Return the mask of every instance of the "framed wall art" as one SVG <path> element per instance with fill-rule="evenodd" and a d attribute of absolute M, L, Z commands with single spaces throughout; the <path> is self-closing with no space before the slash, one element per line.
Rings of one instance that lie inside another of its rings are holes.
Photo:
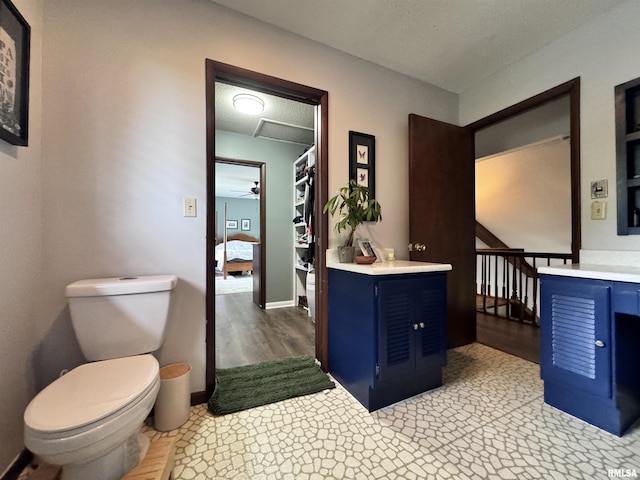
<path fill-rule="evenodd" d="M 13 145 L 28 146 L 28 129 L 30 38 L 30 27 L 10 0 L 0 0 L 0 138 Z"/>
<path fill-rule="evenodd" d="M 251 229 L 251 220 L 249 219 L 241 219 L 241 230 L 244 231 L 250 231 Z"/>
<path fill-rule="evenodd" d="M 226 223 L 226 228 L 229 229 L 233 229 L 237 230 L 238 228 L 238 221 L 236 220 L 227 220 Z"/>
<path fill-rule="evenodd" d="M 375 199 L 375 137 L 367 134 L 351 131 L 349 133 L 349 179 L 354 180 L 360 185 L 367 187 L 369 191 L 369 199 Z"/>

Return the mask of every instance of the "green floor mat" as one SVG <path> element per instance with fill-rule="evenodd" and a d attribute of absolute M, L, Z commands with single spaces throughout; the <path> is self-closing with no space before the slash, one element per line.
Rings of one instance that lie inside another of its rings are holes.
<path fill-rule="evenodd" d="M 208 410 L 215 415 L 221 415 L 235 412 L 295 397 L 318 392 L 336 387 L 335 385 L 315 362 L 314 357 L 306 356 L 264 362 L 259 364 L 237 367 L 216 370 L 217 388 L 208 403 Z"/>

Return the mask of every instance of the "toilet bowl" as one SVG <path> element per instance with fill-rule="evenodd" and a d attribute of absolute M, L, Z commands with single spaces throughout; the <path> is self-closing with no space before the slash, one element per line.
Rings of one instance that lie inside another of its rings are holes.
<path fill-rule="evenodd" d="M 136 465 L 141 457 L 138 436 L 140 427 L 153 406 L 160 386 L 158 361 L 151 355 L 147 354 L 101 361 L 81 365 L 59 378 L 43 390 L 31 401 L 24 414 L 25 432 L 25 446 L 44 461 L 53 465 L 63 466 L 62 479 L 99 479 L 103 480 L 120 479 Z"/>
<path fill-rule="evenodd" d="M 177 277 L 173 275 L 133 276 L 79 280 L 67 286 L 65 292 L 68 298 L 71 321 L 78 343 L 88 363 L 71 370 L 41 391 L 30 403 L 24 412 L 24 438 L 26 447 L 45 462 L 62 467 L 62 480 L 119 480 L 138 464 L 145 454 L 144 436 L 139 436 L 140 427 L 153 406 L 160 388 L 159 367 L 157 360 L 150 354 L 162 346 L 169 314 L 171 293 L 177 283 Z"/>

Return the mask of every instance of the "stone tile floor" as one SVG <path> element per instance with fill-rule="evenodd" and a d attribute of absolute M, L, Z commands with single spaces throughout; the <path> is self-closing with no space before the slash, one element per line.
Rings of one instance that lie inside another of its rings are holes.
<path fill-rule="evenodd" d="M 409 479 L 577 479 L 640 478 L 640 421 L 620 439 L 544 404 L 538 365 L 479 344 L 449 350 L 443 386 L 372 413 L 367 412 L 340 384 L 336 389 L 220 417 L 210 416 L 204 404 L 192 407 L 189 420 L 179 429 L 163 433 L 153 430 L 151 421 L 142 430 L 153 439 L 166 436 L 177 436 L 175 480 L 224 479 L 244 480 Z"/>
<path fill-rule="evenodd" d="M 623 474 L 640 476 L 640 422 L 620 439 L 544 404 L 538 365 L 479 344 L 473 344 L 450 350 L 443 386 L 372 413 L 368 412 L 342 387 L 318 394 L 293 399 L 221 417 L 212 417 L 203 405 L 193 407 L 189 421 L 179 429 L 164 433 L 156 432 L 150 425 L 143 428 L 153 438 L 170 435 L 177 436 L 175 479 L 295 480 L 310 479 L 585 479 L 610 478 L 610 469 L 621 469 Z"/>

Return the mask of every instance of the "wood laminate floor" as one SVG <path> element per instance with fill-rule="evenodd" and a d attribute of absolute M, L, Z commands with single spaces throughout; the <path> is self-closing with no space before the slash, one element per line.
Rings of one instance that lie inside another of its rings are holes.
<path fill-rule="evenodd" d="M 532 325 L 509 320 L 495 316 L 476 313 L 477 329 L 477 342 L 536 363 L 540 363 L 540 328 Z"/>
<path fill-rule="evenodd" d="M 252 292 L 221 295 L 216 295 L 216 368 L 225 368 L 253 364 L 275 359 L 305 355 L 315 356 L 315 326 L 308 315 L 307 311 L 299 307 L 288 307 L 266 310 L 262 310 L 252 302 Z"/>

